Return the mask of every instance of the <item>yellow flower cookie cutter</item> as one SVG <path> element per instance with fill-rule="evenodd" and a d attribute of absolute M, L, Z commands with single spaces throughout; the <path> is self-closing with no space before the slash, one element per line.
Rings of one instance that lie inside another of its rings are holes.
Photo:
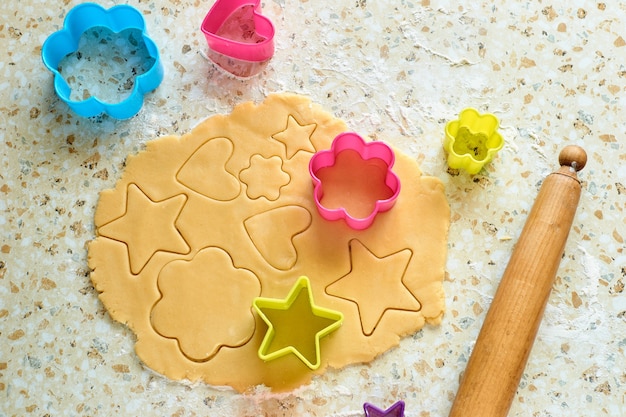
<path fill-rule="evenodd" d="M 461 168 L 472 174 L 478 173 L 486 163 L 490 162 L 494 155 L 504 146 L 504 139 L 498 131 L 499 121 L 495 115 L 489 113 L 481 114 L 474 108 L 467 108 L 461 111 L 459 118 L 448 122 L 445 128 L 445 137 L 443 147 L 448 153 L 447 161 L 450 168 L 457 169 Z"/>
<path fill-rule="evenodd" d="M 253 307 L 268 326 L 268 329 L 258 351 L 258 356 L 263 360 L 268 361 L 276 359 L 291 353 L 295 355 L 308 367 L 312 370 L 318 369 L 321 364 L 320 339 L 326 336 L 340 327 L 344 318 L 341 312 L 315 306 L 309 280 L 306 276 L 302 276 L 296 282 L 285 299 L 278 299 L 258 297 L 253 300 Z"/>

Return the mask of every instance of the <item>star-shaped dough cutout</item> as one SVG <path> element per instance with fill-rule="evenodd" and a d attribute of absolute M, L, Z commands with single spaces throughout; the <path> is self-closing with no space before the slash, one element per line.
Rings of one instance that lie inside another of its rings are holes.
<path fill-rule="evenodd" d="M 312 370 L 318 369 L 321 363 L 320 339 L 339 328 L 344 320 L 341 312 L 328 309 L 315 305 L 308 278 L 303 276 L 298 279 L 285 299 L 278 299 L 258 297 L 253 301 L 254 308 L 267 325 L 268 329 L 258 351 L 259 358 L 267 361 L 279 358 L 290 353 L 295 355 Z"/>
<path fill-rule="evenodd" d="M 311 136 L 318 125 L 314 124 L 300 125 L 296 119 L 289 114 L 286 129 L 273 135 L 272 138 L 284 144 L 286 149 L 286 155 L 289 160 L 299 151 L 306 151 L 314 153 L 316 150 L 311 141 Z"/>
<path fill-rule="evenodd" d="M 126 211 L 122 216 L 100 227 L 97 232 L 103 236 L 125 243 L 127 247 L 131 272 L 138 275 L 155 253 L 161 251 L 182 254 L 189 253 L 190 248 L 176 227 L 175 223 L 187 199 L 183 193 L 161 201 L 152 201 L 136 184 L 130 184 L 127 191 Z"/>
<path fill-rule="evenodd" d="M 361 320 L 362 330 L 365 335 L 371 335 L 387 310 L 401 310 L 415 312 L 421 310 L 421 304 L 405 285 L 402 280 L 409 263 L 412 253 L 408 248 L 383 257 L 378 257 L 359 241 L 355 239 L 350 242 L 351 268 L 350 272 L 327 286 L 325 293 L 354 302 L 357 306 Z M 372 275 L 371 271 L 378 272 Z"/>
<path fill-rule="evenodd" d="M 365 403 L 364 405 L 365 417 L 404 417 L 405 402 L 401 401 L 397 401 L 397 402 L 387 409 L 383 410 L 369 403 Z"/>

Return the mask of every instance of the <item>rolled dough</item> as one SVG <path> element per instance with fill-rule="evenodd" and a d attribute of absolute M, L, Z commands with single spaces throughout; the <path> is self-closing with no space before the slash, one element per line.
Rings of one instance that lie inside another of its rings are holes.
<path fill-rule="evenodd" d="M 302 95 L 274 94 L 259 105 L 249 102 L 236 106 L 230 114 L 210 117 L 184 136 L 166 136 L 148 142 L 145 150 L 127 159 L 127 167 L 114 189 L 102 190 L 95 216 L 97 236 L 88 246 L 92 280 L 112 318 L 129 326 L 137 336 L 136 354 L 151 369 L 170 378 L 204 382 L 213 385 L 227 385 L 242 393 L 260 384 L 282 392 L 307 383 L 317 373 L 369 360 L 397 345 L 401 337 L 418 331 L 425 323 L 438 324 L 444 312 L 443 282 L 450 211 L 439 179 L 422 176 L 416 161 L 396 150 L 394 171 L 401 180 L 401 192 L 393 209 L 379 214 L 370 228 L 360 231 L 349 228 L 343 220 L 329 222 L 320 217 L 314 204 L 308 164 L 314 152 L 329 148 L 335 136 L 348 130 L 344 124 Z M 301 275 L 309 278 L 315 305 L 343 313 L 344 321 L 340 328 L 320 340 L 321 366 L 313 372 L 293 354 L 264 362 L 257 353 L 268 327 L 251 308 L 255 296 L 283 299 Z"/>

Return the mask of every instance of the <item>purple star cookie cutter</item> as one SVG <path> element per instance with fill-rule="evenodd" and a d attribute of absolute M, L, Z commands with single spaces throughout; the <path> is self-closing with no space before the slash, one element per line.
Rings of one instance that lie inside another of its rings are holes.
<path fill-rule="evenodd" d="M 404 417 L 405 404 L 401 399 L 387 409 L 383 410 L 371 404 L 366 402 L 364 405 L 365 417 Z"/>

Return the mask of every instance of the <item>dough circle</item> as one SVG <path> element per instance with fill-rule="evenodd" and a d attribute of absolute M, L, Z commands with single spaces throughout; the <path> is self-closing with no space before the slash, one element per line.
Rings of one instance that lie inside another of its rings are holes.
<path fill-rule="evenodd" d="M 398 151 L 393 169 L 401 181 L 401 192 L 393 209 L 378 215 L 370 228 L 360 231 L 350 229 L 343 220 L 329 222 L 320 217 L 314 204 L 308 164 L 315 151 L 328 149 L 336 135 L 348 130 L 345 124 L 302 95 L 274 94 L 258 105 L 248 101 L 234 108 L 231 114 L 210 117 L 184 136 L 168 136 L 149 141 L 144 151 L 128 158 L 126 168 L 115 188 L 102 191 L 95 214 L 96 238 L 88 245 L 91 278 L 112 318 L 129 326 L 136 335 L 136 354 L 149 368 L 172 379 L 198 381 L 243 392 L 263 384 L 275 391 L 286 391 L 309 382 L 311 378 L 327 369 L 368 361 L 398 344 L 401 337 L 418 331 L 426 323 L 439 324 L 445 309 L 443 287 L 449 219 L 449 208 L 442 183 L 434 177 L 422 176 L 416 161 Z M 340 328 L 320 339 L 321 367 L 312 372 L 293 353 L 264 363 L 257 353 L 268 327 L 251 306 L 256 296 L 283 299 L 300 276 L 308 276 L 315 305 L 343 313 L 344 321 Z"/>

